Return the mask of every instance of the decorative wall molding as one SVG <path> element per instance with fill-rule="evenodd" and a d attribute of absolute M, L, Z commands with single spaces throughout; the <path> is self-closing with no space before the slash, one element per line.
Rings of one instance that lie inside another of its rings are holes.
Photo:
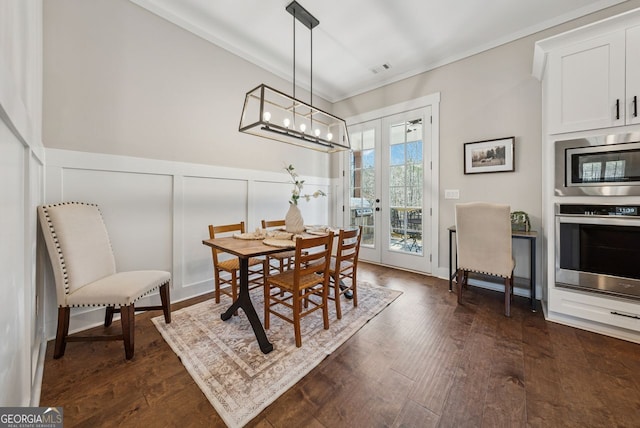
<path fill-rule="evenodd" d="M 292 187 L 288 173 L 238 169 L 225 167 L 53 149 L 46 149 L 47 164 L 45 181 L 47 185 L 46 204 L 64 201 L 79 201 L 97 203 L 103 212 L 114 250 L 118 270 L 157 269 L 172 271 L 173 278 L 172 301 L 176 302 L 213 291 L 211 252 L 200 242 L 208 237 L 207 225 L 233 223 L 244 220 L 248 231 L 260 226 L 261 219 L 284 219 Z M 333 196 L 330 179 L 306 176 L 302 165 L 296 169 L 305 180 L 305 191 L 323 190 L 329 197 L 299 203 L 306 224 L 329 224 L 329 206 Z M 103 314 L 100 310 L 72 310 L 70 331 L 78 331 L 99 325 L 103 322 Z M 47 284 L 46 303 L 47 307 L 46 332 L 49 339 L 55 336 L 55 306 L 54 283 Z M 149 304 L 159 297 L 152 295 L 139 304 Z"/>

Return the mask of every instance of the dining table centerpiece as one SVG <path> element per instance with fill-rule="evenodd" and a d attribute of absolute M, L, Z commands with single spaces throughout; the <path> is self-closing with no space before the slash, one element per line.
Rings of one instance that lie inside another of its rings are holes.
<path fill-rule="evenodd" d="M 300 233 L 304 231 L 304 220 L 298 205 L 298 201 L 302 198 L 308 201 L 312 198 L 316 198 L 327 195 L 322 190 L 318 190 L 311 194 L 302 194 L 304 182 L 296 172 L 293 165 L 289 165 L 285 167 L 285 169 L 291 177 L 291 183 L 294 185 L 289 203 L 289 209 L 285 217 L 285 231 L 292 233 Z"/>

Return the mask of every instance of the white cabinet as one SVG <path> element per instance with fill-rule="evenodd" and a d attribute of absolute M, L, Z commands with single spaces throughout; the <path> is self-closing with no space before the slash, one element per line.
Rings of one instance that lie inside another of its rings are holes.
<path fill-rule="evenodd" d="M 626 30 L 626 124 L 636 124 L 640 123 L 640 34 L 640 25 Z"/>
<path fill-rule="evenodd" d="M 640 305 L 620 299 L 608 298 L 603 295 L 585 293 L 553 287 L 549 290 L 549 301 L 547 315 L 550 320 L 566 323 L 589 330 L 594 330 L 589 326 L 589 322 L 597 322 L 601 327 L 606 326 L 622 330 L 599 331 L 627 340 L 640 342 Z"/>
<path fill-rule="evenodd" d="M 557 48 L 549 52 L 547 74 L 549 103 L 548 132 L 552 134 L 586 130 L 640 123 L 638 112 L 640 93 L 640 25 L 627 29 L 623 29 Z"/>
<path fill-rule="evenodd" d="M 543 305 L 546 319 L 640 343 L 640 301 L 592 293 L 556 286 L 555 273 L 556 231 L 554 206 L 558 202 L 596 204 L 607 203 L 640 204 L 640 198 L 633 196 L 608 197 L 590 196 L 558 196 L 554 195 L 555 171 L 555 145 L 558 140 L 607 135 L 614 133 L 640 133 L 640 7 L 536 42 L 533 65 L 533 75 L 542 83 L 542 153 L 543 223 L 545 250 Z"/>
<path fill-rule="evenodd" d="M 617 32 L 565 47 L 556 49 L 549 54 L 548 74 L 549 80 L 549 133 L 558 133 L 609 127 L 624 123 L 623 102 L 625 83 L 625 41 L 623 32 Z"/>

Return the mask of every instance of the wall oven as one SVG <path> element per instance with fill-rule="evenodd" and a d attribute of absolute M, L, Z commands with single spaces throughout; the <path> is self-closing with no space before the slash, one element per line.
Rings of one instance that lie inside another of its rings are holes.
<path fill-rule="evenodd" d="M 640 300 L 640 205 L 556 204 L 555 254 L 556 286 L 596 292 Z"/>
<path fill-rule="evenodd" d="M 579 196 L 583 195 L 606 196 L 640 195 L 640 133 L 627 133 L 559 141 L 555 142 L 555 196 Z"/>

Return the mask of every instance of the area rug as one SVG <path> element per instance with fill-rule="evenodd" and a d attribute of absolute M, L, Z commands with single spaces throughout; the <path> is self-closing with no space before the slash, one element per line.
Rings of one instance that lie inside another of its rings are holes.
<path fill-rule="evenodd" d="M 329 301 L 330 329 L 323 330 L 321 311 L 317 311 L 301 320 L 302 348 L 295 348 L 293 325 L 273 316 L 267 335 L 274 348 L 268 355 L 261 352 L 249 322 L 243 312 L 227 321 L 221 321 L 220 316 L 230 305 L 228 298 L 217 305 L 213 299 L 173 312 L 171 324 L 165 324 L 163 316 L 155 317 L 152 321 L 221 417 L 229 427 L 242 427 L 297 382 L 399 296 L 401 292 L 358 281 L 358 307 L 342 297 L 342 320 L 336 320 L 334 301 Z M 253 303 L 262 321 L 263 305 L 262 289 L 255 289 L 251 293 Z"/>

